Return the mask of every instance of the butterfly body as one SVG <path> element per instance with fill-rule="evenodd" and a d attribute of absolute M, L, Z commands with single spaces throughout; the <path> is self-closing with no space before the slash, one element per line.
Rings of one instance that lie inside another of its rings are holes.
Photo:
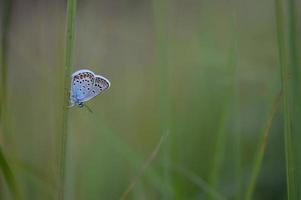
<path fill-rule="evenodd" d="M 84 107 L 84 102 L 88 101 L 91 99 L 107 90 L 110 86 L 110 84 L 109 80 L 102 76 L 97 75 L 93 73 L 93 72 L 89 70 L 83 69 L 84 70 L 79 70 L 72 74 L 71 80 L 70 101 L 70 107 L 76 106 L 80 107 Z"/>

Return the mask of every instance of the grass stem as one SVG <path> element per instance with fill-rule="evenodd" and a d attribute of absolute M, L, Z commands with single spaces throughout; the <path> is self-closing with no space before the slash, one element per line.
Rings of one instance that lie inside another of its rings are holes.
<path fill-rule="evenodd" d="M 2 25 L 1 29 L 2 33 L 0 40 L 0 75 L 1 73 L 0 82 L 0 120 L 1 130 L 0 142 L 1 140 L 0 147 L 0 171 L 2 171 L 3 176 L 6 183 L 14 199 L 21 199 L 20 191 L 17 185 L 16 179 L 13 172 L 10 167 L 3 150 L 5 136 L 7 136 L 9 131 L 8 132 L 7 103 L 7 76 L 8 72 L 7 71 L 8 67 L 7 58 L 9 33 L 11 21 L 12 0 L 6 0 L 3 2 L 2 13 Z M 0 199 L 5 198 L 3 188 L 1 184 L 1 188 L 0 195 L 1 193 Z"/>
<path fill-rule="evenodd" d="M 60 146 L 60 151 L 59 174 L 59 194 L 58 199 L 64 199 L 65 189 L 65 183 L 66 157 L 67 151 L 68 131 L 67 129 L 68 125 L 68 116 L 69 98 L 70 84 L 70 80 L 72 65 L 73 44 L 74 42 L 75 19 L 76 13 L 76 0 L 67 0 L 67 13 L 66 30 L 65 63 L 65 68 L 64 72 L 65 76 L 64 81 L 64 91 L 62 119 L 62 127 L 60 137 L 61 137 Z"/>
<path fill-rule="evenodd" d="M 2 29 L 2 36 L 0 39 L 1 46 L 0 49 L 0 56 L 1 78 L 0 99 L 0 121 L 3 126 L 4 122 L 4 114 L 6 109 L 7 85 L 7 59 L 8 41 L 9 29 L 11 14 L 12 1 L 10 0 L 5 0 L 3 3 L 3 10 L 2 19 L 3 17 L 1 31 Z"/>
<path fill-rule="evenodd" d="M 301 129 L 299 120 L 301 115 L 300 108 L 300 94 L 299 87 L 300 83 L 299 76 L 300 71 L 298 68 L 296 61 L 296 46 L 294 43 L 296 42 L 295 15 L 294 0 L 288 1 L 275 0 L 275 13 L 276 21 L 279 56 L 279 60 L 281 69 L 282 89 L 283 93 L 284 127 L 285 149 L 287 176 L 287 192 L 288 200 L 293 200 L 300 199 L 300 194 L 299 190 L 301 182 L 299 184 L 300 174 L 298 164 L 300 165 L 300 155 L 298 148 L 299 144 L 297 143 L 300 139 L 300 133 Z M 284 9 L 287 6 L 288 19 L 286 19 Z M 290 70 L 293 72 L 289 80 L 288 75 Z M 285 2 L 286 6 L 283 6 Z"/>

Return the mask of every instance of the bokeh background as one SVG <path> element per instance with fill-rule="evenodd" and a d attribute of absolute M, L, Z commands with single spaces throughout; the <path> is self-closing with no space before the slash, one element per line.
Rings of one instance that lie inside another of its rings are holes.
<path fill-rule="evenodd" d="M 218 0 L 95 0 L 83 1 L 79 0 L 77 4 L 73 71 L 85 68 L 108 78 L 112 84 L 110 90 L 87 103 L 93 113 L 84 108 L 72 108 L 69 113 L 66 181 L 66 199 L 119 199 L 140 173 L 135 186 L 125 199 L 149 200 L 158 199 L 244 199 L 248 187 L 256 153 L 260 147 L 262 135 L 274 103 L 281 89 L 280 73 L 274 1 Z M 16 183 L 24 199 L 56 199 L 58 174 L 60 120 L 62 120 L 62 95 L 64 64 L 66 1 L 56 0 L 13 0 L 9 1 L 1 0 L 0 8 L 4 10 L 6 4 L 11 2 L 11 7 L 6 9 L 9 16 L 8 34 L 6 38 L 7 86 L 7 100 L 5 118 L 6 132 L 1 131 L 0 139 L 4 154 L 16 179 Z M 253 200 L 286 199 L 286 179 L 282 112 L 280 107 L 274 114 L 267 141 L 264 158 L 253 194 Z M 1 199 L 13 199 L 4 178 L 1 174 Z M 145 164 L 157 147 L 158 151 L 144 170 Z"/>

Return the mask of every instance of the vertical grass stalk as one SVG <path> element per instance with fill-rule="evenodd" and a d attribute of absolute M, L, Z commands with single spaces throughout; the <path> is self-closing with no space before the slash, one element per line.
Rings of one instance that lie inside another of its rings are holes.
<path fill-rule="evenodd" d="M 64 81 L 64 90 L 62 120 L 62 126 L 60 136 L 60 151 L 59 174 L 59 184 L 58 199 L 64 199 L 65 190 L 66 158 L 67 151 L 68 131 L 67 129 L 68 125 L 68 116 L 69 98 L 70 84 L 70 80 L 72 65 L 72 59 L 73 49 L 75 24 L 76 8 L 76 0 L 67 0 L 67 11 L 66 30 L 66 34 L 65 38 L 66 42 L 65 51 L 65 67 L 64 72 L 65 76 Z"/>
<path fill-rule="evenodd" d="M 1 17 L 2 21 L 2 25 L 1 30 L 2 32 L 0 40 L 0 75 L 1 73 L 0 82 L 0 122 L 1 128 L 0 135 L 1 133 L 0 140 L 0 174 L 2 174 L 5 181 L 14 199 L 21 199 L 20 191 L 17 185 L 16 179 L 12 170 L 10 167 L 3 150 L 5 136 L 8 135 L 8 129 L 7 106 L 7 72 L 8 66 L 7 61 L 8 43 L 9 33 L 11 21 L 11 17 L 12 1 L 10 0 L 6 0 L 1 4 L 3 5 L 2 10 L 2 15 Z M 0 199 L 5 198 L 2 183 L 1 182 L 0 191 L 0 195 L 1 193 Z"/>
<path fill-rule="evenodd" d="M 230 99 L 231 99 L 230 95 L 229 95 L 224 106 L 218 128 L 216 139 L 215 151 L 213 157 L 213 162 L 210 173 L 209 178 L 209 183 L 210 187 L 214 190 L 218 190 L 218 186 L 220 179 L 220 170 L 222 167 L 224 159 L 225 151 L 227 130 L 226 127 L 229 114 Z M 206 199 L 213 200 L 216 198 L 213 194 L 214 193 L 208 193 L 208 198 Z"/>
<path fill-rule="evenodd" d="M 286 62 L 287 59 L 285 53 L 284 26 L 284 22 L 282 10 L 282 4 L 281 0 L 275 0 L 275 11 L 277 31 L 278 46 L 279 52 L 279 58 L 281 70 L 282 87 L 283 93 L 283 105 L 284 115 L 283 113 L 284 121 L 284 127 L 285 149 L 286 158 L 287 172 L 287 191 L 289 200 L 294 199 L 291 195 L 295 194 L 294 173 L 292 155 L 293 155 L 291 143 L 291 136 L 290 117 L 291 115 L 289 111 L 288 92 L 288 80 L 287 78 L 288 70 Z"/>
<path fill-rule="evenodd" d="M 301 138 L 300 134 L 301 130 L 301 126 L 299 121 L 301 116 L 300 99 L 300 72 L 297 60 L 296 32 L 296 23 L 295 4 L 294 0 L 283 1 L 279 0 L 275 0 L 275 11 L 277 31 L 279 54 L 279 58 L 281 70 L 282 88 L 283 93 L 284 127 L 285 148 L 287 175 L 287 190 L 288 200 L 293 200 L 300 199 L 301 173 L 300 169 L 301 163 L 301 152 L 298 144 Z M 288 12 L 288 18 L 283 14 Z M 284 8 L 289 9 L 284 13 Z M 290 77 L 288 77 L 289 72 L 292 72 Z"/>
<path fill-rule="evenodd" d="M 11 0 L 6 0 L 3 2 L 2 15 L 2 25 L 1 29 L 2 31 L 2 35 L 0 43 L 1 43 L 0 52 L 0 61 L 1 73 L 0 103 L 0 122 L 3 127 L 4 123 L 4 114 L 6 109 L 7 83 L 7 59 L 8 41 L 8 37 L 10 21 L 11 13 L 11 7 L 12 3 Z"/>
<path fill-rule="evenodd" d="M 234 96 L 233 94 L 234 116 L 235 120 L 234 129 L 234 139 L 233 144 L 235 147 L 235 160 L 234 167 L 233 171 L 235 172 L 235 181 L 237 189 L 237 193 L 235 199 L 240 200 L 242 195 L 242 170 L 241 151 L 242 153 L 241 142 L 242 135 L 241 128 L 241 123 L 240 108 L 241 104 L 240 99 L 240 92 L 239 67 L 238 69 L 240 59 L 239 50 L 239 26 L 237 12 L 236 3 L 237 2 L 232 0 L 231 2 L 233 6 L 232 7 L 232 15 L 233 39 L 233 56 L 232 60 L 234 79 L 233 87 Z"/>
<path fill-rule="evenodd" d="M 301 117 L 301 89 L 300 85 L 301 83 L 300 79 L 301 75 L 300 64 L 300 53 L 298 44 L 300 43 L 299 35 L 300 37 L 300 31 L 298 34 L 297 24 L 300 24 L 297 21 L 297 4 L 295 0 L 290 0 L 286 1 L 287 6 L 287 28 L 288 32 L 287 39 L 287 61 L 288 71 L 286 75 L 287 79 L 288 94 L 289 114 L 291 114 L 290 121 L 287 122 L 287 126 L 290 126 L 289 130 L 291 133 L 287 135 L 287 144 L 286 148 L 288 151 L 292 151 L 291 155 L 288 155 L 291 160 L 286 167 L 292 168 L 293 172 L 290 172 L 290 176 L 291 182 L 289 179 L 288 181 L 291 192 L 290 193 L 291 199 L 300 199 L 301 197 L 301 153 L 300 143 L 301 139 L 301 125 L 300 121 Z M 291 150 L 287 149 L 290 148 Z"/>

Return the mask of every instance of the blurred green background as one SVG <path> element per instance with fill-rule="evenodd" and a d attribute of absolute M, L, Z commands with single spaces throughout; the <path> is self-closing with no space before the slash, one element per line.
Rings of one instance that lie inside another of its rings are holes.
<path fill-rule="evenodd" d="M 90 0 L 77 2 L 73 71 L 85 68 L 108 78 L 112 84 L 110 90 L 87 103 L 94 113 L 89 113 L 86 109 L 72 108 L 69 113 L 66 179 L 66 199 L 119 199 L 137 175 L 142 174 L 126 199 L 148 200 L 159 199 L 244 199 L 248 187 L 256 153 L 260 147 L 260 140 L 274 102 L 281 89 L 279 60 L 274 5 L 274 1 L 218 0 Z M 59 128 L 62 112 L 61 103 L 63 86 L 66 2 L 59 0 L 15 0 L 9 1 L 1 0 L 0 6 L 2 14 L 6 4 L 11 2 L 11 8 L 6 8 L 9 21 L 6 43 L 7 81 L 7 99 L 5 117 L 6 132 L 1 131 L 0 143 L 23 199 L 56 199 L 58 176 L 59 144 Z M 267 142 L 264 158 L 256 184 L 252 200 L 286 199 L 286 182 L 282 111 L 278 109 L 274 115 Z M 0 199 L 13 199 L 1 171 Z M 163 136 L 159 150 L 146 169 L 142 169 Z M 2 25 L 1 34 L 5 32 Z"/>

